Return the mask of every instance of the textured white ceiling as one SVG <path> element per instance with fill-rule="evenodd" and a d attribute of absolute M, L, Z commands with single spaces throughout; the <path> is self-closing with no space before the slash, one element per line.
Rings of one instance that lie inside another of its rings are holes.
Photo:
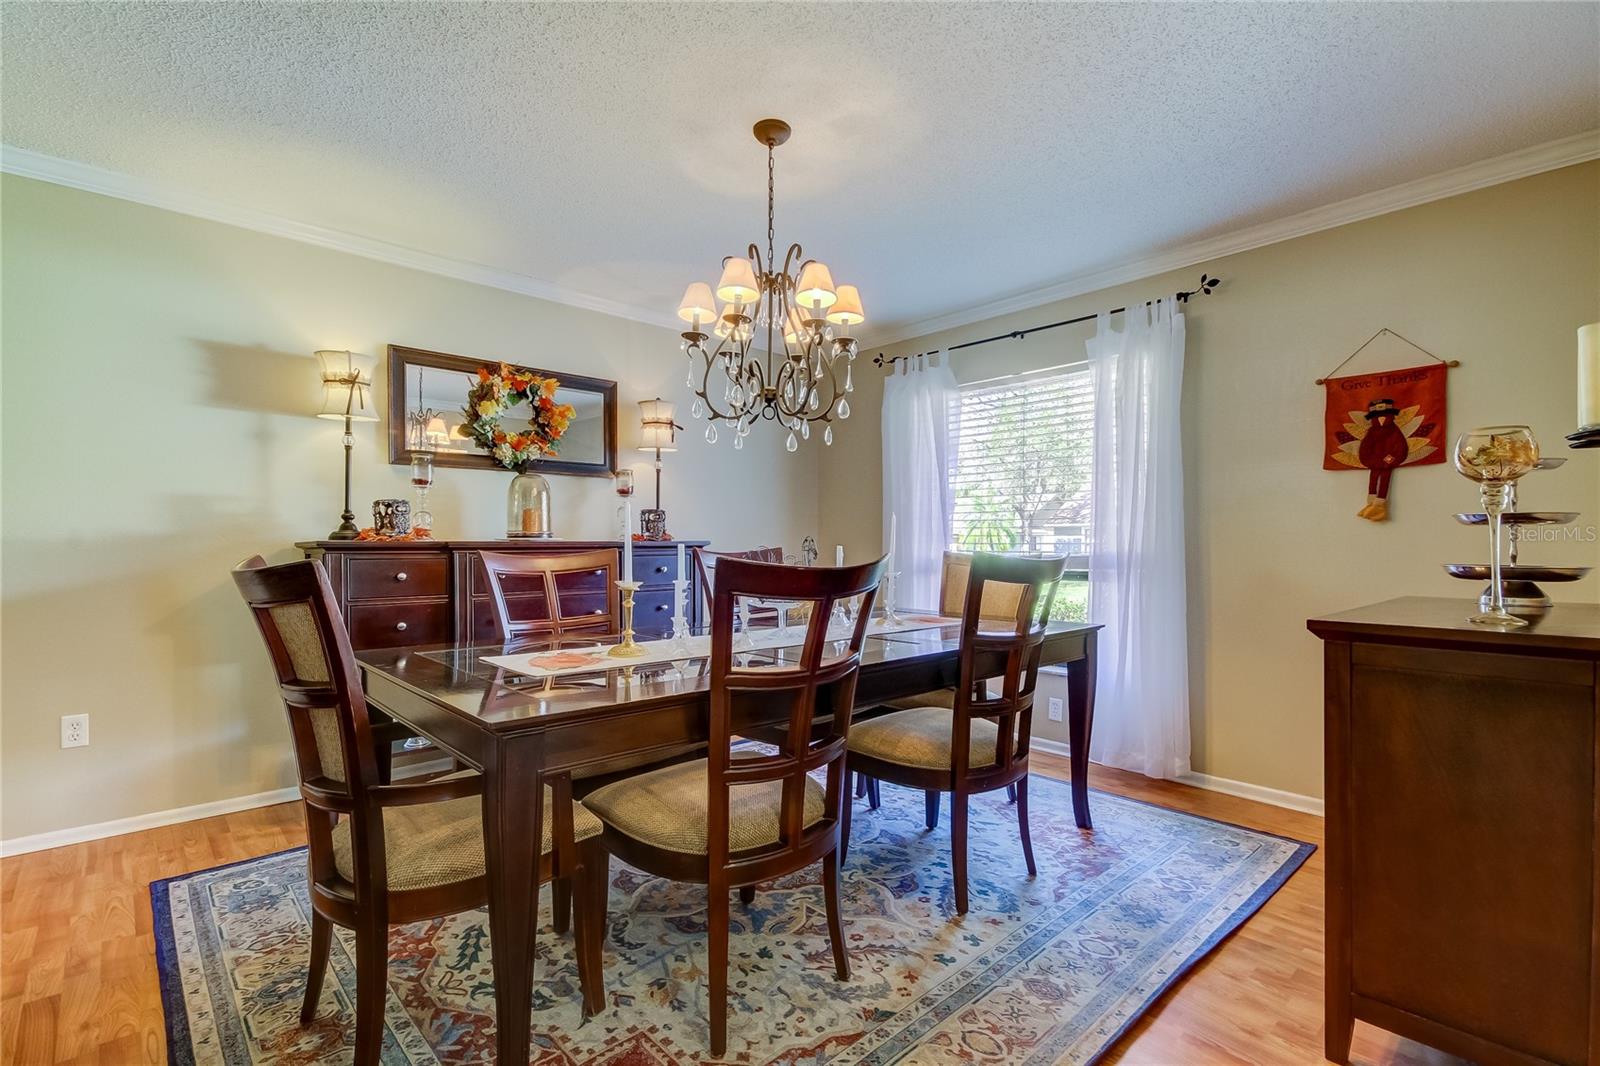
<path fill-rule="evenodd" d="M 764 237 L 765 160 L 748 127 L 767 113 L 789 119 L 796 134 L 778 154 L 778 241 L 798 240 L 862 290 L 873 325 L 924 319 L 1129 259 L 1600 126 L 1600 4 L 542 4 L 6 3 L 0 9 L 0 140 L 317 225 L 516 273 L 640 307 L 670 311 L 687 280 L 713 279 L 720 258 Z"/>

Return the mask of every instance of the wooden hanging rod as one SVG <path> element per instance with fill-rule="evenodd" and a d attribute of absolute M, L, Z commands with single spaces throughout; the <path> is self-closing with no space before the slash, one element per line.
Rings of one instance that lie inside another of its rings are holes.
<path fill-rule="evenodd" d="M 978 346 L 1006 339 L 1020 340 L 1031 334 L 1064 326 L 1092 321 L 1099 315 L 1095 313 L 1010 332 L 929 351 L 891 357 L 885 357 L 881 351 L 873 359 L 873 363 L 881 367 L 887 367 L 898 361 L 934 354 L 938 351 L 954 351 Z M 1190 297 L 1197 295 L 1209 295 L 1220 284 L 1221 280 L 1203 273 L 1197 289 L 1175 293 L 1177 301 L 1187 302 Z M 1109 314 L 1126 313 L 1127 307 L 1112 309 Z"/>

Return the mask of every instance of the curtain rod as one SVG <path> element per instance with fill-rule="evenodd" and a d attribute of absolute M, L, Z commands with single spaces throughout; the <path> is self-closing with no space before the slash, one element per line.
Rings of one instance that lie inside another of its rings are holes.
<path fill-rule="evenodd" d="M 1031 334 L 1064 326 L 1092 321 L 1099 315 L 1095 313 L 1001 334 L 940 349 L 886 358 L 881 351 L 873 359 L 874 364 L 881 367 L 891 366 L 894 362 L 935 354 L 941 350 L 947 352 L 974 347 L 1006 339 L 1022 339 Z M 1175 293 L 1178 302 L 1187 302 L 1190 297 L 1197 295 L 1210 295 L 1222 280 L 1203 273 L 1197 289 Z M 1106 313 L 1113 314 L 1126 312 L 1127 307 L 1120 307 Z"/>

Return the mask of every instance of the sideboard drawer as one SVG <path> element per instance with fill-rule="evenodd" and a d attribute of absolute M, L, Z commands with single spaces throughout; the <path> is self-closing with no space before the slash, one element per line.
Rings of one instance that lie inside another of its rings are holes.
<path fill-rule="evenodd" d="M 636 639 L 659 639 L 671 636 L 672 602 L 672 590 L 670 586 L 665 589 L 644 589 L 635 594 L 634 625 Z"/>
<path fill-rule="evenodd" d="M 349 558 L 346 564 L 348 600 L 352 603 L 383 599 L 445 597 L 448 593 L 448 560 L 442 556 L 423 556 L 416 552 L 405 554 L 364 555 Z"/>
<path fill-rule="evenodd" d="M 634 578 L 646 586 L 666 584 L 678 579 L 677 548 L 642 547 L 636 542 L 634 549 Z M 693 565 L 686 552 L 685 569 L 690 569 Z"/>
<path fill-rule="evenodd" d="M 451 639 L 451 608 L 448 599 L 352 605 L 346 613 L 353 646 L 357 648 L 373 648 L 420 644 L 449 643 Z"/>

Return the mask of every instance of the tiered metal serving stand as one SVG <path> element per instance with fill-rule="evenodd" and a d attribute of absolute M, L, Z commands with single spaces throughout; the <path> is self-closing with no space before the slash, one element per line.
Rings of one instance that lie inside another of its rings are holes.
<path fill-rule="evenodd" d="M 1579 517 L 1577 512 L 1517 511 L 1517 483 L 1513 482 L 1507 489 L 1507 510 L 1501 515 L 1502 525 L 1510 529 L 1507 561 L 1501 569 L 1505 608 L 1513 614 L 1535 614 L 1551 607 L 1552 601 L 1538 582 L 1564 583 L 1577 581 L 1589 573 L 1590 567 L 1561 567 L 1530 565 L 1519 562 L 1519 549 L 1522 538 L 1517 531 L 1523 527 L 1570 524 Z M 1445 569 L 1454 577 L 1466 580 L 1490 581 L 1490 564 L 1445 563 Z M 1465 525 L 1480 526 L 1487 524 L 1488 515 L 1479 513 L 1456 513 L 1455 519 Z M 1535 470 L 1553 469 L 1567 462 L 1565 458 L 1546 457 L 1540 460 Z M 1487 585 L 1480 595 L 1480 604 L 1488 610 L 1491 589 Z"/>

